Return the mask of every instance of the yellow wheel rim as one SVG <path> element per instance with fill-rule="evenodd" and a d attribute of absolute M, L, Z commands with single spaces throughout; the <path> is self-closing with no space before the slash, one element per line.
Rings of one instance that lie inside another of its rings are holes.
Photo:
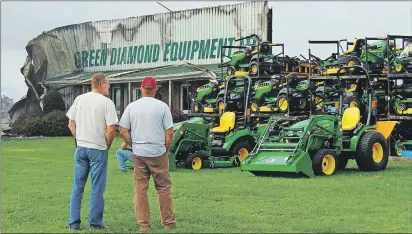
<path fill-rule="evenodd" d="M 325 156 L 322 161 L 322 172 L 326 175 L 330 175 L 335 171 L 336 165 L 335 158 L 331 155 L 329 154 Z"/>
<path fill-rule="evenodd" d="M 350 107 L 357 107 L 358 106 L 356 101 L 351 101 L 350 103 Z"/>
<path fill-rule="evenodd" d="M 288 107 L 288 100 L 287 102 L 286 98 L 280 98 L 279 101 L 279 109 L 283 110 L 281 111 L 286 111 Z"/>
<path fill-rule="evenodd" d="M 317 108 L 319 108 L 323 106 L 323 99 L 318 97 L 315 97 L 315 104 Z"/>
<path fill-rule="evenodd" d="M 373 146 L 372 151 L 373 155 L 373 159 L 376 163 L 380 163 L 382 161 L 383 157 L 383 148 L 381 144 L 379 143 L 375 143 Z"/>
<path fill-rule="evenodd" d="M 257 104 L 256 103 L 252 103 L 251 106 L 251 110 L 255 112 L 256 110 L 257 112 Z"/>
<path fill-rule="evenodd" d="M 247 158 L 248 154 L 248 150 L 245 148 L 241 148 L 238 154 L 238 158 L 240 162 L 242 162 Z"/>
<path fill-rule="evenodd" d="M 224 106 L 224 102 L 219 102 L 218 105 L 218 110 L 219 114 L 222 114 L 223 112 Z"/>
<path fill-rule="evenodd" d="M 396 151 L 398 156 L 400 156 L 402 153 L 402 149 L 399 147 L 397 147 Z"/>
<path fill-rule="evenodd" d="M 199 170 L 201 168 L 202 164 L 201 158 L 199 157 L 195 157 L 192 161 L 192 169 L 195 170 Z"/>
<path fill-rule="evenodd" d="M 403 106 L 398 106 L 400 107 L 396 108 L 397 113 L 399 114 L 403 114 L 404 108 Z"/>
<path fill-rule="evenodd" d="M 280 143 L 289 143 L 288 139 L 284 138 L 281 138 L 280 141 Z"/>
<path fill-rule="evenodd" d="M 199 111 L 199 107 L 198 104 L 195 104 L 194 107 L 194 112 L 198 112 Z"/>
<path fill-rule="evenodd" d="M 399 64 L 395 67 L 395 71 L 397 72 L 401 72 L 402 70 L 402 66 L 403 65 Z"/>
<path fill-rule="evenodd" d="M 256 64 L 254 64 L 253 66 L 252 64 L 251 70 L 252 74 L 257 74 L 258 68 Z"/>
<path fill-rule="evenodd" d="M 350 61 L 349 61 L 347 65 L 350 66 L 356 65 L 354 64 L 356 63 L 352 60 Z"/>

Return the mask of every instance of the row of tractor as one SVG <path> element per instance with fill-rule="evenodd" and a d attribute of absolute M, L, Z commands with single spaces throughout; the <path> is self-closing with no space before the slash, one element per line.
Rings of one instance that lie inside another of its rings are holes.
<path fill-rule="evenodd" d="M 192 113 L 188 114 L 188 120 L 175 124 L 175 136 L 169 156 L 171 169 L 178 165 L 196 170 L 205 167 L 217 167 L 240 166 L 242 170 L 249 171 L 256 175 L 291 172 L 308 176 L 319 175 L 331 175 L 340 169 L 345 169 L 349 159 L 355 159 L 360 170 L 382 170 L 386 168 L 389 154 L 399 155 L 408 151 L 412 135 L 408 124 L 410 112 L 409 102 L 412 98 L 411 74 L 412 62 L 412 44 L 407 44 L 412 36 L 388 36 L 384 38 L 374 38 L 378 41 L 370 45 L 366 43 L 373 38 L 356 39 L 347 50 L 340 54 L 339 49 L 343 40 L 336 41 L 338 50 L 329 58 L 322 60 L 312 54 L 309 47 L 309 59 L 301 60 L 284 56 L 284 44 L 258 41 L 258 45 L 248 45 L 233 53 L 228 62 L 221 60 L 222 69 L 226 68 L 225 75 L 219 80 L 212 71 L 210 82 L 198 88 L 192 103 Z M 272 46 L 280 46 L 283 51 L 279 54 L 272 54 Z M 332 43 L 332 41 L 310 41 L 309 44 Z M 401 48 L 396 47 L 396 41 L 399 37 L 402 41 Z M 222 55 L 227 47 L 222 46 Z"/>

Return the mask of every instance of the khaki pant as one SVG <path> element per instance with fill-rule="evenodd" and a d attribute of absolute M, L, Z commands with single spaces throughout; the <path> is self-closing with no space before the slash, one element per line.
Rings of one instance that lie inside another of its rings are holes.
<path fill-rule="evenodd" d="M 176 221 L 172 205 L 172 201 L 170 189 L 171 189 L 171 180 L 169 172 L 169 164 L 167 154 L 163 154 L 162 156 L 154 157 L 144 157 L 132 155 L 132 159 L 134 164 L 134 172 L 135 194 L 134 198 L 135 202 L 135 212 L 138 225 L 140 230 L 145 230 L 149 228 L 151 223 L 148 196 L 148 191 L 150 175 L 152 175 L 158 195 L 160 210 L 162 224 L 167 228 L 171 228 L 176 225 Z"/>

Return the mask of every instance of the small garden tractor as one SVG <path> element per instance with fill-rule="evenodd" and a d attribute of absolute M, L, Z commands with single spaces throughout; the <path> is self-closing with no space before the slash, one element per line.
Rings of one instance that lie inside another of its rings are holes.
<path fill-rule="evenodd" d="M 401 47 L 393 52 L 393 50 L 388 50 L 387 56 L 388 55 L 387 61 L 388 60 L 390 65 L 388 69 L 390 74 L 391 73 L 412 73 L 412 36 L 391 35 L 387 35 L 387 45 L 393 44 L 393 47 L 397 48 L 396 45 L 396 39 L 402 39 L 402 47 Z"/>
<path fill-rule="evenodd" d="M 217 79 L 215 74 L 210 71 L 205 71 L 211 78 L 207 84 L 203 85 L 196 90 L 196 96 L 192 98 L 192 111 L 195 113 L 223 113 L 223 106 L 224 102 L 223 101 L 225 81 L 222 79 Z"/>
<path fill-rule="evenodd" d="M 186 121 L 175 127 L 175 134 L 169 154 L 169 159 L 171 164 L 180 164 L 189 169 L 197 170 L 203 167 L 224 167 L 237 166 L 240 162 L 244 160 L 247 154 L 254 146 L 259 130 L 263 129 L 264 125 L 258 126 L 255 132 L 251 130 L 253 122 L 248 114 L 249 93 L 252 81 L 249 76 L 231 76 L 228 79 L 225 89 L 225 107 L 224 112 L 220 117 L 220 121 L 218 126 L 214 127 L 212 117 L 208 116 L 202 116 L 206 121 L 203 123 L 196 122 L 196 123 Z M 229 98 L 230 100 L 228 89 L 231 89 L 234 84 L 237 88 L 243 85 L 244 98 L 243 102 L 245 103 L 243 113 L 238 113 L 226 110 Z M 211 118 L 209 122 L 207 118 Z"/>
<path fill-rule="evenodd" d="M 298 76 L 297 73 L 289 73 L 286 77 L 286 84 L 279 92 L 277 98 L 277 111 L 281 113 L 287 113 L 289 116 L 293 111 L 293 114 L 302 113 L 308 113 L 309 109 L 309 94 L 312 88 L 309 84 L 309 82 L 306 76 Z M 268 107 L 273 109 L 275 107 Z"/>
<path fill-rule="evenodd" d="M 281 173 L 301 174 L 310 177 L 317 175 L 331 176 L 339 169 L 344 169 L 349 159 L 355 159 L 360 171 L 376 171 L 385 169 L 388 163 L 389 153 L 387 140 L 397 122 L 393 121 L 376 121 L 376 109 L 372 109 L 372 91 L 370 83 L 366 81 L 365 91 L 368 97 L 368 109 L 362 116 L 358 107 L 345 107 L 341 104 L 338 110 L 330 110 L 321 115 L 313 115 L 308 119 L 294 124 L 289 127 L 281 127 L 280 131 L 273 133 L 272 129 L 279 126 L 276 120 L 276 116 L 272 117 L 260 136 L 253 150 L 241 164 L 241 170 L 250 172 L 256 175 L 267 175 Z M 362 66 L 343 66 L 337 73 L 337 79 L 340 79 L 339 74 L 344 69 L 361 70 L 369 82 L 369 74 Z M 343 101 L 343 89 L 339 100 Z"/>
<path fill-rule="evenodd" d="M 404 79 L 403 84 L 397 85 L 393 85 L 390 94 L 391 105 L 393 108 L 395 115 L 412 115 L 412 80 L 408 79 Z"/>
<path fill-rule="evenodd" d="M 238 39 L 234 41 L 237 41 L 255 37 L 258 41 L 257 45 L 235 46 L 222 46 L 221 51 L 221 61 L 222 67 L 227 67 L 227 76 L 235 75 L 235 71 L 247 71 L 249 76 L 258 76 L 280 74 L 284 69 L 285 64 L 284 47 L 283 43 L 273 43 L 266 41 L 262 41 L 257 35 L 253 34 L 243 38 Z M 225 55 L 225 51 L 230 48 L 239 48 L 242 50 L 235 51 L 230 58 L 230 61 L 225 63 L 223 61 L 223 57 L 229 57 Z M 272 47 L 279 46 L 282 48 L 282 52 L 276 55 L 272 54 Z"/>
<path fill-rule="evenodd" d="M 345 52 L 340 42 L 347 41 L 346 39 L 333 41 L 323 40 L 317 41 L 309 40 L 309 62 L 314 64 L 319 67 L 319 75 L 328 75 L 336 73 L 336 69 L 339 64 L 343 64 L 344 65 L 350 61 L 354 59 L 358 59 L 352 55 L 352 49 Z M 311 44 L 336 44 L 337 51 L 327 58 L 325 59 L 321 59 L 313 54 L 312 55 L 311 48 Z M 354 47 L 358 47 L 359 42 L 355 41 Z M 340 50 L 342 50 L 342 55 L 340 54 Z M 335 72 L 329 72 L 333 70 Z M 309 73 L 312 75 L 312 72 Z"/>
<path fill-rule="evenodd" d="M 343 96 L 343 105 L 354 106 L 358 106 L 363 112 L 366 108 L 360 105 L 364 104 L 366 106 L 366 98 L 364 90 L 366 79 L 359 78 L 362 76 L 348 76 L 344 78 L 338 79 L 331 76 L 327 77 L 322 76 L 318 77 L 313 77 L 311 81 L 316 81 L 316 88 L 314 95 L 315 111 L 322 111 L 322 106 L 325 105 L 328 107 L 330 106 L 335 108 L 339 108 L 340 98 L 340 91 L 344 89 Z"/>
<path fill-rule="evenodd" d="M 296 72 L 292 72 L 285 76 L 281 74 L 272 76 L 270 80 L 262 82 L 257 82 L 252 93 L 253 97 L 252 96 L 251 110 L 252 112 L 263 113 L 288 112 L 289 102 L 294 107 L 299 110 L 304 110 L 307 106 L 308 100 L 306 100 L 306 93 L 308 90 L 307 81 L 299 81 Z"/>

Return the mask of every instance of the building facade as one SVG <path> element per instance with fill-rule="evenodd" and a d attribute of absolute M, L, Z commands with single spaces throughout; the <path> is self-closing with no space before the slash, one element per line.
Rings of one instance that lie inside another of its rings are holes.
<path fill-rule="evenodd" d="M 188 98 L 195 93 L 196 88 L 208 82 L 210 76 L 207 71 L 212 71 L 218 77 L 222 76 L 223 69 L 219 67 L 222 60 L 226 61 L 236 49 L 231 48 L 223 49 L 222 46 L 235 46 L 258 42 L 252 38 L 241 40 L 236 39 L 255 34 L 263 40 L 271 40 L 272 30 L 272 10 L 268 8 L 267 1 L 256 1 L 245 3 L 187 10 L 127 18 L 84 23 L 60 27 L 43 33 L 29 42 L 26 48 L 28 53 L 25 64 L 21 69 L 29 89 L 27 97 L 11 110 L 11 114 L 18 113 L 18 109 L 24 107 L 24 103 L 34 103 L 26 98 L 36 98 L 40 103 L 47 90 L 56 89 L 63 95 L 67 109 L 79 94 L 90 91 L 90 80 L 93 75 L 99 73 L 104 73 L 108 75 L 111 85 L 111 96 L 120 117 L 126 105 L 140 97 L 140 83 L 144 76 L 155 76 L 160 86 L 159 94 L 160 99 L 168 104 L 171 109 L 186 111 L 190 108 Z"/>

